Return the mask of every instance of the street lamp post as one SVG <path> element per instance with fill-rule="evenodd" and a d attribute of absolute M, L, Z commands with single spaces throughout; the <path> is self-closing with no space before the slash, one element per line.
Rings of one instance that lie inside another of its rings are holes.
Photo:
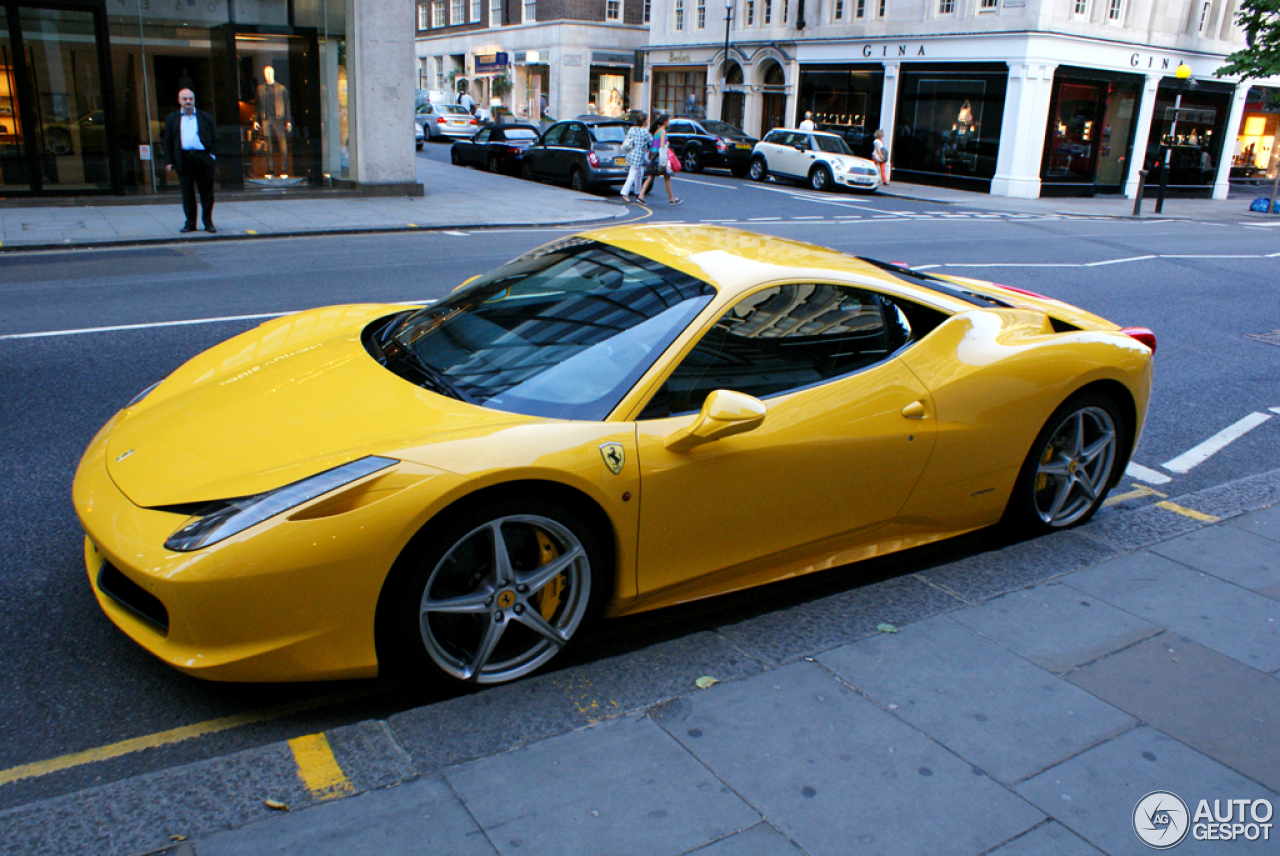
<path fill-rule="evenodd" d="M 1155 213 L 1162 213 L 1171 162 L 1172 147 L 1176 142 L 1176 132 L 1183 91 L 1191 74 L 1191 69 L 1186 63 L 1180 63 L 1175 72 L 1175 76 L 1178 82 L 1178 88 L 1175 98 L 1174 112 L 1169 134 L 1169 143 L 1164 148 L 1164 157 L 1161 166 L 1161 174 L 1155 209 Z"/>
<path fill-rule="evenodd" d="M 728 70 L 730 38 L 730 27 L 734 5 L 733 0 L 725 0 L 726 20 L 725 48 L 724 51 L 721 120 L 725 122 L 726 118 L 723 114 L 725 101 L 727 95 L 728 77 Z"/>

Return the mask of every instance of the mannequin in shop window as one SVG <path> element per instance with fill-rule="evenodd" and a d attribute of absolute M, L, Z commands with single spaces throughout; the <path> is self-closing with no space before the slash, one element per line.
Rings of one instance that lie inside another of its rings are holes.
<path fill-rule="evenodd" d="M 257 86 L 254 130 L 262 133 L 265 141 L 266 175 L 282 175 L 288 173 L 288 141 L 292 128 L 290 102 L 288 90 L 284 85 L 276 82 L 274 68 L 268 65 L 263 68 L 264 83 Z"/>

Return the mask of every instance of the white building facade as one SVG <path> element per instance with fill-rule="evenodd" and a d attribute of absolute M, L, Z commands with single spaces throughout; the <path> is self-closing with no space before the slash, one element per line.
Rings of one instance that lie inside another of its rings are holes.
<path fill-rule="evenodd" d="M 762 137 L 771 127 L 796 124 L 810 111 L 818 127 L 841 133 L 857 152 L 869 155 L 873 131 L 884 129 L 896 177 L 907 181 L 948 185 L 1016 197 L 1136 193 L 1140 170 L 1167 156 L 1169 186 L 1179 193 L 1226 198 L 1231 178 L 1274 176 L 1278 163 L 1275 140 L 1280 110 L 1280 78 L 1243 84 L 1213 76 L 1228 54 L 1244 46 L 1244 35 L 1234 22 L 1239 0 L 663 0 L 653 6 L 645 94 L 650 109 L 676 113 L 707 113 Z M 1175 76 L 1180 65 L 1190 69 L 1188 80 Z"/>

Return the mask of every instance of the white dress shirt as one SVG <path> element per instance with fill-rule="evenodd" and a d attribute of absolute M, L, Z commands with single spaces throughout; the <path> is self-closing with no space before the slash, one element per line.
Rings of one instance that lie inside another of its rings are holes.
<path fill-rule="evenodd" d="M 194 150 L 203 151 L 204 147 L 199 138 L 197 117 L 194 113 L 188 114 L 184 112 L 180 118 L 180 129 L 181 149 L 186 150 Z"/>

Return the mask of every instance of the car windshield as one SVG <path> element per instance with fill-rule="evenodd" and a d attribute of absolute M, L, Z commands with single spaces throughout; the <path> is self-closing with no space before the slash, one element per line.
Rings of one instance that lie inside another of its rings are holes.
<path fill-rule="evenodd" d="M 593 129 L 594 136 L 597 142 L 615 142 L 620 143 L 624 140 L 628 127 L 621 124 L 612 124 L 608 125 L 596 125 Z"/>
<path fill-rule="evenodd" d="M 734 126 L 724 122 L 716 120 L 703 120 L 701 123 L 706 130 L 713 134 L 722 134 L 742 136 L 746 136 L 743 131 Z"/>
<path fill-rule="evenodd" d="M 537 134 L 533 129 L 527 128 L 514 128 L 503 131 L 503 138 L 509 141 L 518 140 L 533 140 L 537 139 Z"/>
<path fill-rule="evenodd" d="M 827 153 L 847 155 L 852 155 L 852 152 L 842 138 L 830 135 L 818 135 L 814 134 L 813 138 L 816 142 L 819 150 Z"/>
<path fill-rule="evenodd" d="M 495 409 L 543 417 L 588 420 L 603 420 L 665 349 L 715 295 L 713 286 L 642 256 L 588 239 L 572 238 L 542 247 L 513 261 L 435 304 L 409 315 L 391 331 L 391 339 L 414 352 L 418 360 L 469 401 Z"/>

